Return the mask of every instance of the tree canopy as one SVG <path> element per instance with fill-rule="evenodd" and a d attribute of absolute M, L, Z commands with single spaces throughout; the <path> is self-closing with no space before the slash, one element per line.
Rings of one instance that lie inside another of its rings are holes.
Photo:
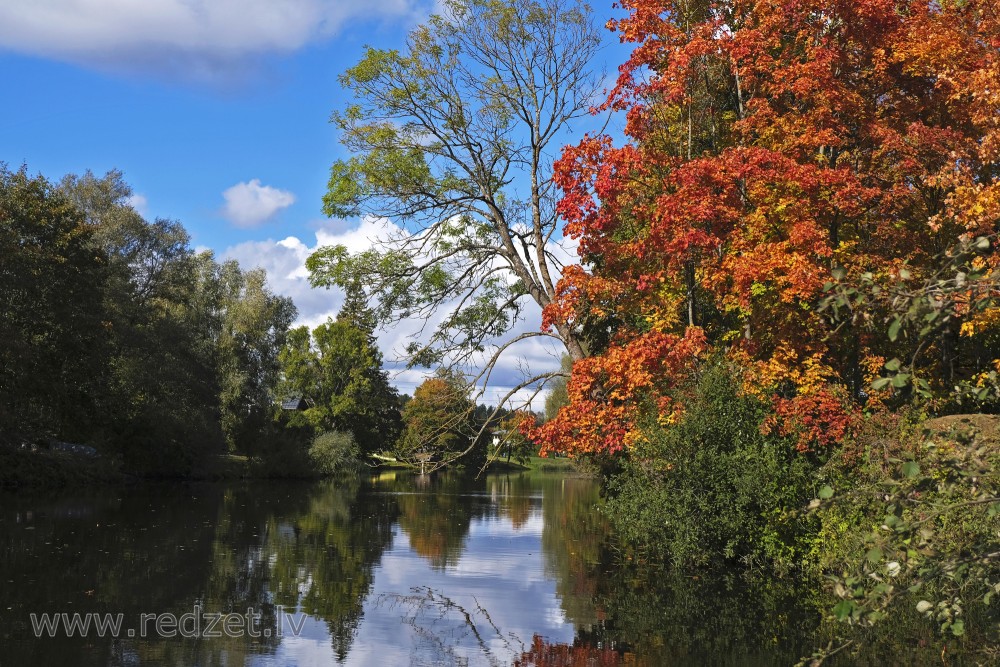
<path fill-rule="evenodd" d="M 486 383 L 499 356 L 526 338 L 555 337 L 578 359 L 586 356 L 585 345 L 573 327 L 556 326 L 553 332 L 531 331 L 512 337 L 508 334 L 529 300 L 543 307 L 552 302 L 560 268 L 559 227 L 551 170 L 556 149 L 574 120 L 586 116 L 599 82 L 590 64 L 601 40 L 587 7 L 573 0 L 447 0 L 439 13 L 411 33 L 405 51 L 368 48 L 360 62 L 341 75 L 341 85 L 354 96 L 350 103 L 332 118 L 351 157 L 334 163 L 323 208 L 328 215 L 385 218 L 397 224 L 399 231 L 375 242 L 373 249 L 352 255 L 342 246 L 320 248 L 307 262 L 314 286 L 361 286 L 374 303 L 378 320 L 387 326 L 410 317 L 433 322 L 426 338 L 406 349 L 408 362 L 419 365 L 483 365 L 473 382 Z M 522 386 L 530 386 L 554 374 L 537 374 L 523 379 Z"/>
<path fill-rule="evenodd" d="M 79 419 L 92 415 L 97 406 L 95 400 L 100 394 L 101 366 L 99 362 L 108 321 L 102 310 L 108 271 L 108 257 L 94 242 L 96 229 L 71 202 L 44 178 L 29 176 L 25 167 L 15 172 L 0 164 L 0 300 L 0 429 L 54 428 L 72 433 Z"/>
<path fill-rule="evenodd" d="M 469 399 L 469 392 L 464 379 L 447 372 L 440 372 L 433 377 L 426 379 L 414 392 L 413 398 L 407 402 L 402 415 L 405 428 L 396 448 L 397 454 L 406 461 L 418 461 L 421 454 L 433 457 L 437 464 L 450 461 L 471 448 L 477 433 L 472 416 L 476 405 Z"/>
<path fill-rule="evenodd" d="M 554 176 L 564 195 L 558 206 L 570 235 L 579 240 L 582 264 L 564 270 L 557 297 L 545 310 L 545 325 L 596 330 L 593 358 L 576 362 L 568 388 L 571 404 L 535 434 L 555 450 L 611 453 L 630 447 L 640 406 L 651 405 L 668 422 L 684 412 L 676 384 L 712 355 L 721 354 L 747 370 L 745 391 L 777 399 L 774 428 L 801 435 L 800 449 L 822 448 L 843 437 L 859 404 L 904 400 L 914 377 L 943 410 L 956 383 L 995 387 L 997 297 L 1000 131 L 1000 24 L 991 3 L 800 0 L 779 5 L 755 0 L 626 0 L 627 16 L 611 23 L 635 47 L 604 107 L 626 112 L 626 142 L 617 147 L 611 136 L 592 135 L 565 151 Z"/>
<path fill-rule="evenodd" d="M 195 254 L 182 224 L 169 220 L 146 221 L 127 201 L 132 192 L 120 173 L 69 175 L 56 186 L 40 176 L 28 177 L 26 167 L 14 173 L 4 168 L 0 174 L 0 248 L 5 259 L 0 270 L 0 333 L 8 343 L 0 354 L 0 430 L 37 438 L 60 438 L 95 444 L 103 454 L 122 461 L 128 470 L 149 474 L 186 474 L 213 454 L 229 451 L 253 454 L 271 426 L 274 411 L 277 355 L 296 310 L 289 299 L 271 294 L 261 270 L 244 271 L 234 262 L 218 263 L 210 253 Z"/>
<path fill-rule="evenodd" d="M 337 318 L 317 327 L 311 332 L 304 326 L 289 331 L 287 344 L 281 353 L 283 376 L 281 391 L 284 396 L 304 399 L 308 407 L 302 412 L 291 416 L 289 423 L 309 425 L 317 432 L 340 431 L 351 433 L 362 454 L 392 449 L 401 428 L 399 398 L 382 367 L 382 356 L 370 331 L 358 326 L 348 310 Z"/>

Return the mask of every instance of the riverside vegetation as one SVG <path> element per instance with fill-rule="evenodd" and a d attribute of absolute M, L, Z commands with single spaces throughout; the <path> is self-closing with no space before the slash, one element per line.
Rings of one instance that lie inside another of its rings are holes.
<path fill-rule="evenodd" d="M 418 446 L 436 454 L 468 448 L 490 420 L 505 415 L 471 403 L 461 382 L 443 375 L 428 380 L 407 404 L 390 384 L 375 339 L 371 314 L 352 292 L 337 318 L 314 329 L 290 328 L 296 312 L 291 300 L 271 293 L 262 269 L 243 271 L 234 261 L 218 262 L 210 252 L 194 253 L 182 224 L 168 220 L 147 221 L 127 203 L 131 191 L 120 174 L 68 176 L 56 184 L 21 170 L 0 169 L 0 299 L 2 304 L 0 364 L 0 486 L 49 486 L 132 477 L 309 476 L 350 469 L 380 450 L 403 457 Z M 489 442 L 482 438 L 475 449 L 482 464 Z M 282 401 L 293 397 L 299 409 L 282 410 Z"/>
<path fill-rule="evenodd" d="M 840 626 L 814 660 L 863 649 L 873 628 L 924 624 L 940 632 L 938 639 L 921 638 L 943 655 L 965 647 L 977 663 L 997 660 L 1000 526 L 995 418 L 927 418 L 969 412 L 995 413 L 1000 405 L 1000 256 L 996 246 L 1000 209 L 1000 97 L 1000 18 L 991 2 L 803 1 L 787 3 L 627 0 L 624 16 L 609 23 L 634 49 L 602 108 L 626 112 L 625 137 L 593 134 L 565 150 L 554 168 L 567 233 L 578 241 L 582 264 L 565 268 L 556 299 L 544 309 L 543 324 L 587 331 L 588 358 L 575 361 L 566 389 L 568 404 L 543 426 L 525 431 L 546 450 L 590 457 L 606 471 L 609 515 L 627 555 L 676 566 L 804 578 L 829 598 L 820 605 Z"/>

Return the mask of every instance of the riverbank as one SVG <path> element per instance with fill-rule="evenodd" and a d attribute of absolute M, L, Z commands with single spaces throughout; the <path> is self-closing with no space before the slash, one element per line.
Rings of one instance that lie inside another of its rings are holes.
<path fill-rule="evenodd" d="M 31 443 L 23 438 L 8 438 L 0 442 L 0 489 L 16 490 L 21 488 L 50 489 L 161 480 L 166 477 L 148 475 L 140 476 L 124 471 L 117 461 L 101 455 L 91 448 L 80 445 L 70 445 L 60 448 L 53 448 L 46 444 Z M 265 469 L 261 463 L 246 456 L 230 454 L 211 456 L 186 475 L 172 475 L 166 478 L 190 481 L 211 481 L 285 479 L 318 479 L 325 476 L 319 473 L 290 475 L 286 472 Z M 590 472 L 570 458 L 546 458 L 531 456 L 523 463 L 499 460 L 491 462 L 485 471 L 489 473 L 536 473 L 572 476 L 590 476 Z M 371 468 L 378 470 L 414 470 L 413 466 L 385 459 Z"/>
<path fill-rule="evenodd" d="M 124 482 L 126 478 L 119 468 L 100 457 L 83 456 L 72 452 L 44 449 L 16 448 L 0 445 L 0 489 L 39 488 L 60 488 L 70 486 L 81 486 Z"/>

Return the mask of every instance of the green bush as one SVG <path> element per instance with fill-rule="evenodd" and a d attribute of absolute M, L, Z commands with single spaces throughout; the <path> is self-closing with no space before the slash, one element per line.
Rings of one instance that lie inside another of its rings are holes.
<path fill-rule="evenodd" d="M 796 562 L 804 530 L 798 510 L 814 495 L 813 471 L 817 465 L 795 451 L 786 440 L 762 435 L 760 425 L 768 408 L 761 400 L 740 394 L 732 371 L 722 364 L 709 368 L 690 392 L 689 407 L 680 424 L 662 425 L 652 409 L 643 428 L 644 435 L 620 470 L 608 476 L 606 510 L 624 548 L 636 556 L 683 565 L 706 565 L 736 560 L 749 565 L 768 564 L 780 568 Z"/>
<path fill-rule="evenodd" d="M 965 623 L 969 611 L 981 618 L 972 626 L 986 632 L 1000 620 L 1000 462 L 1000 443 L 993 437 L 963 423 L 977 421 L 992 427 L 997 419 L 980 414 L 957 420 L 949 431 L 921 433 L 911 442 L 864 450 L 863 465 L 856 469 L 837 469 L 835 459 L 828 468 L 829 484 L 823 500 L 813 503 L 821 526 L 808 562 L 829 584 L 835 604 L 831 612 L 837 619 L 865 626 L 890 618 L 895 625 L 903 618 L 922 616 L 947 636 L 962 637 L 970 630 Z"/>
<path fill-rule="evenodd" d="M 333 474 L 354 468 L 359 465 L 360 451 L 352 435 L 346 432 L 330 431 L 321 434 L 314 439 L 308 453 L 311 460 L 320 473 L 327 474 Z"/>

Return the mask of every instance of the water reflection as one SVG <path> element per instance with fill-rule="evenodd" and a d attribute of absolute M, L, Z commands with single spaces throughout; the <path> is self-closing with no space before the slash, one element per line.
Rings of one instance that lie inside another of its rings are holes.
<path fill-rule="evenodd" d="M 592 557 L 583 547 L 563 556 L 550 550 L 581 543 L 582 536 L 559 538 L 572 523 L 562 502 L 596 501 L 596 489 L 589 481 L 502 476 L 470 481 L 450 474 L 424 478 L 385 472 L 376 476 L 310 484 L 204 484 L 136 487 L 58 496 L 5 495 L 0 513 L 0 638 L 5 649 L 0 664 L 327 664 L 333 659 L 350 664 L 470 661 L 508 665 L 537 631 L 567 642 L 573 638 L 576 619 L 594 619 L 583 601 L 587 587 L 559 574 Z M 193 615 L 194 610 L 237 614 L 256 613 L 256 637 L 155 637 L 155 625 L 140 626 L 141 614 Z M 61 627 L 54 637 L 35 639 L 29 613 L 123 614 L 120 637 L 67 637 Z M 299 637 L 281 629 L 282 614 L 305 614 Z M 581 599 L 564 605 L 564 591 Z"/>
<path fill-rule="evenodd" d="M 148 486 L 55 496 L 3 496 L 0 501 L 0 665 L 325 665 L 334 662 L 353 665 L 672 664 L 764 665 L 793 663 L 815 646 L 818 615 L 804 603 L 808 594 L 771 583 L 749 585 L 737 577 L 702 577 L 612 565 L 597 485 L 593 480 L 541 475 L 497 475 L 475 480 L 445 474 L 423 477 L 391 472 L 319 483 L 215 484 Z M 213 613 L 256 614 L 256 636 L 166 638 L 127 636 L 143 613 L 189 615 L 196 608 Z M 123 613 L 123 630 L 119 636 L 33 638 L 30 612 Z"/>
<path fill-rule="evenodd" d="M 396 492 L 395 498 L 399 508 L 399 526 L 406 535 L 413 550 L 428 561 L 435 568 L 442 569 L 457 563 L 465 547 L 465 541 L 473 518 L 481 517 L 486 511 L 481 497 L 464 493 L 466 486 L 461 478 L 453 475 L 438 475 L 436 476 L 418 476 L 416 480 L 418 492 L 413 491 L 410 480 L 402 481 L 398 479 L 384 486 Z"/>

